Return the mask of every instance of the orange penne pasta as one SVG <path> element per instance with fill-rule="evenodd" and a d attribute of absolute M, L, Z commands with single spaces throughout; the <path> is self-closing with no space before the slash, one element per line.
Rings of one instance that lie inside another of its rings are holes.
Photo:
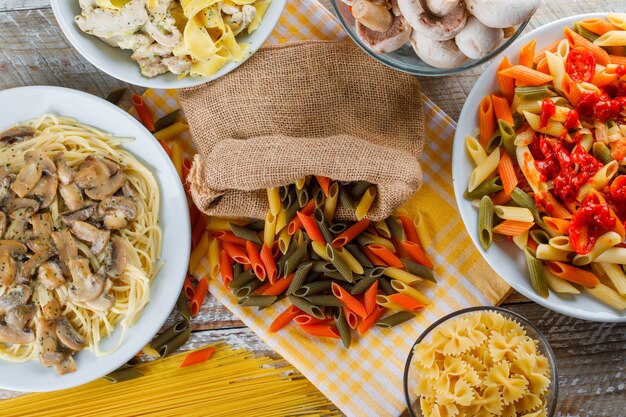
<path fill-rule="evenodd" d="M 262 262 L 265 268 L 266 274 L 268 278 L 270 284 L 274 284 L 277 278 L 277 268 L 276 263 L 273 257 L 271 248 L 265 244 L 261 248 L 260 257 Z M 266 294 L 269 295 L 279 295 L 277 294 Z"/>
<path fill-rule="evenodd" d="M 321 176 L 315 176 L 316 179 L 326 197 L 328 197 L 331 180 L 329 178 Z"/>
<path fill-rule="evenodd" d="M 205 362 L 211 357 L 216 350 L 216 347 L 207 347 L 190 353 L 186 356 L 179 366 L 179 368 L 187 367 Z"/>
<path fill-rule="evenodd" d="M 131 101 L 143 125 L 151 132 L 155 132 L 155 126 L 153 118 L 150 110 L 144 100 L 143 97 L 137 94 L 133 94 L 131 97 Z"/>
<path fill-rule="evenodd" d="M 290 222 L 288 225 L 288 234 L 291 235 L 295 234 L 303 226 L 300 218 L 297 214 Z M 299 213 L 308 216 L 312 214 L 315 208 L 315 199 L 310 199 L 305 206 L 300 209 L 297 213 Z"/>
<path fill-rule="evenodd" d="M 385 262 L 387 266 L 395 267 L 399 268 L 403 268 L 404 266 L 400 259 L 392 252 L 388 249 L 381 245 L 373 244 L 368 246 L 369 249 L 381 259 Z"/>
<path fill-rule="evenodd" d="M 256 245 L 250 241 L 246 241 L 246 251 L 253 271 L 256 277 L 262 281 L 266 278 L 267 274 L 265 268 L 261 259 L 259 251 Z"/>
<path fill-rule="evenodd" d="M 356 329 L 358 325 L 359 321 L 359 320 L 356 314 L 345 306 L 343 306 L 342 309 L 345 317 L 348 324 L 351 329 Z"/>
<path fill-rule="evenodd" d="M 597 64 L 604 66 L 608 65 L 610 62 L 609 54 L 603 49 L 600 46 L 596 45 L 582 36 L 575 32 L 571 28 L 567 27 L 564 30 L 564 35 L 568 42 L 576 47 L 582 47 L 587 49 L 595 56 Z"/>
<path fill-rule="evenodd" d="M 340 336 L 337 328 L 334 326 L 326 324 L 311 324 L 309 325 L 300 325 L 301 329 L 306 333 L 313 336 L 322 337 L 327 337 L 331 338 L 340 339 Z"/>
<path fill-rule="evenodd" d="M 510 193 L 508 195 L 503 189 L 495 194 L 491 197 L 492 200 L 494 205 L 504 205 L 510 201 L 511 200 Z"/>
<path fill-rule="evenodd" d="M 519 64 L 525 66 L 529 68 L 533 67 L 535 52 L 536 45 L 536 41 L 534 38 L 532 41 L 525 45 L 521 48 L 520 53 Z"/>
<path fill-rule="evenodd" d="M 582 27 L 594 33 L 599 35 L 603 35 L 608 32 L 614 30 L 620 30 L 606 19 L 598 18 L 590 18 L 588 19 L 584 19 L 579 22 Z"/>
<path fill-rule="evenodd" d="M 367 315 L 365 307 L 355 298 L 346 290 L 335 282 L 334 281 L 331 288 L 333 295 L 343 302 L 346 308 L 353 312 L 362 318 L 365 318 Z"/>
<path fill-rule="evenodd" d="M 546 57 L 546 56 L 545 52 L 548 51 L 554 53 L 557 51 L 558 46 L 560 42 L 560 40 L 558 40 L 553 43 L 537 52 L 534 57 L 533 60 L 534 63 L 537 64 L 544 58 Z"/>
<path fill-rule="evenodd" d="M 498 165 L 498 169 L 504 189 L 505 195 L 510 195 L 513 189 L 517 186 L 518 182 L 512 160 L 510 156 L 507 152 L 503 152 Z"/>
<path fill-rule="evenodd" d="M 570 103 L 575 106 L 578 102 L 582 94 L 581 90 L 576 86 L 577 83 L 572 80 L 568 74 L 564 74 L 562 81 L 562 88 L 563 92 Z"/>
<path fill-rule="evenodd" d="M 493 104 L 490 96 L 485 96 L 482 100 L 479 105 L 479 118 L 480 142 L 483 147 L 486 147 L 487 143 L 491 138 L 495 131 L 495 121 L 493 108 Z"/>
<path fill-rule="evenodd" d="M 611 83 L 621 77 L 620 73 L 616 71 L 617 69 L 617 65 L 611 65 L 595 73 L 591 83 L 599 87 L 603 87 Z"/>
<path fill-rule="evenodd" d="M 556 261 L 546 262 L 546 267 L 548 271 L 557 277 L 566 280 L 570 282 L 589 287 L 597 287 L 600 283 L 598 277 L 593 273 L 589 271 L 581 269 L 565 263 Z"/>
<path fill-rule="evenodd" d="M 433 265 L 431 261 L 426 254 L 424 250 L 419 242 L 413 242 L 405 241 L 400 243 L 406 250 L 409 254 L 412 259 L 420 264 L 432 269 Z"/>
<path fill-rule="evenodd" d="M 295 275 L 293 272 L 286 277 L 282 278 L 278 278 L 276 281 L 263 291 L 259 294 L 264 295 L 277 296 L 285 292 L 291 283 Z"/>
<path fill-rule="evenodd" d="M 206 229 L 206 217 L 201 215 L 197 220 L 193 226 L 192 233 L 192 247 L 195 247 L 199 242 Z"/>
<path fill-rule="evenodd" d="M 568 235 L 569 233 L 569 228 L 572 221 L 559 218 L 551 217 L 547 216 L 542 219 L 547 226 L 561 234 Z"/>
<path fill-rule="evenodd" d="M 188 274 L 185 279 L 183 287 L 183 292 L 189 301 L 190 301 L 193 297 L 195 290 L 191 281 L 191 276 Z"/>
<path fill-rule="evenodd" d="M 378 281 L 376 281 L 365 291 L 363 298 L 363 304 L 365 308 L 367 315 L 371 314 L 377 304 L 376 303 L 376 297 L 378 286 Z"/>
<path fill-rule="evenodd" d="M 414 312 L 419 310 L 425 306 L 423 303 L 403 293 L 395 293 L 387 296 L 388 300 L 394 303 L 399 305 L 408 311 Z"/>
<path fill-rule="evenodd" d="M 521 65 L 516 65 L 509 68 L 499 71 L 498 74 L 513 78 L 517 81 L 516 85 L 531 86 L 537 86 L 551 82 L 554 78 L 551 76 Z"/>
<path fill-rule="evenodd" d="M 407 215 L 401 215 L 396 217 L 400 218 L 401 224 L 406 236 L 406 240 L 413 242 L 419 242 L 419 237 L 416 230 L 413 222 Z"/>
<path fill-rule="evenodd" d="M 332 241 L 332 247 L 337 248 L 344 246 L 366 230 L 370 225 L 371 221 L 368 219 L 362 219 L 350 227 L 340 234 Z"/>
<path fill-rule="evenodd" d="M 543 58 L 538 62 L 536 66 L 536 70 L 542 73 L 550 75 L 550 72 L 548 62 L 546 58 Z"/>
<path fill-rule="evenodd" d="M 533 227 L 534 222 L 524 222 L 512 220 L 505 220 L 493 228 L 493 233 L 509 236 L 515 236 L 519 235 Z"/>
<path fill-rule="evenodd" d="M 323 236 L 320 231 L 315 221 L 312 216 L 308 216 L 301 213 L 297 211 L 297 216 L 298 216 L 306 232 L 310 236 L 311 240 L 315 242 L 326 243 Z"/>
<path fill-rule="evenodd" d="M 228 231 L 224 231 L 218 230 L 211 233 L 212 236 L 221 242 L 229 242 L 241 246 L 245 246 L 247 240 L 235 236 L 232 232 Z"/>
<path fill-rule="evenodd" d="M 220 270 L 222 277 L 222 281 L 225 287 L 228 287 L 228 285 L 233 278 L 233 271 L 232 260 L 226 251 L 223 248 L 220 252 Z"/>
<path fill-rule="evenodd" d="M 365 334 L 378 320 L 383 313 L 385 309 L 379 305 L 375 305 L 374 308 L 362 322 L 358 324 L 357 329 L 358 333 L 361 335 Z"/>
<path fill-rule="evenodd" d="M 609 54 L 609 59 L 611 64 L 624 65 L 626 65 L 626 56 L 610 55 Z"/>
<path fill-rule="evenodd" d="M 319 319 L 308 314 L 304 313 L 302 313 L 294 318 L 293 321 L 299 325 L 306 325 L 315 324 L 328 323 L 328 319 Z"/>
<path fill-rule="evenodd" d="M 269 332 L 274 332 L 279 330 L 285 326 L 294 319 L 298 315 L 302 314 L 302 311 L 296 307 L 292 305 L 286 309 L 278 316 L 274 320 L 271 324 L 269 328 Z"/>
<path fill-rule="evenodd" d="M 387 266 L 387 264 L 372 251 L 366 246 L 364 246 L 360 248 L 362 251 L 374 266 Z"/>
<path fill-rule="evenodd" d="M 206 277 L 202 277 L 199 282 L 196 288 L 190 304 L 190 312 L 191 316 L 195 317 L 199 312 L 202 305 L 205 297 L 208 291 L 208 281 Z"/>
<path fill-rule="evenodd" d="M 547 192 L 544 198 L 548 204 L 546 206 L 550 207 L 549 213 L 554 217 L 564 219 L 570 219 L 572 216 L 571 212 L 565 207 L 549 192 Z"/>
<path fill-rule="evenodd" d="M 507 100 L 508 102 L 512 102 L 515 94 L 515 85 L 514 80 L 509 77 L 503 76 L 497 74 L 496 79 L 502 94 Z M 512 66 L 509 61 L 506 55 L 502 60 L 498 68 L 498 72 L 504 69 L 508 68 Z"/>
<path fill-rule="evenodd" d="M 504 120 L 513 126 L 514 122 L 513 118 L 509 104 L 506 99 L 503 98 L 496 95 L 491 95 L 491 98 L 496 119 L 500 120 Z"/>

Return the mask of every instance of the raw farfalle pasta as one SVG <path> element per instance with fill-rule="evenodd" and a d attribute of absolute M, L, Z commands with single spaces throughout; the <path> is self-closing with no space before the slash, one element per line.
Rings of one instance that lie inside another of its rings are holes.
<path fill-rule="evenodd" d="M 497 312 L 474 312 L 445 322 L 434 330 L 430 339 L 419 343 L 414 349 L 414 363 L 419 375 L 414 389 L 420 398 L 420 408 L 425 417 L 463 416 L 538 417 L 547 415 L 545 396 L 550 386 L 550 369 L 548 358 L 539 352 L 536 340 L 532 339 L 518 322 L 507 318 Z"/>

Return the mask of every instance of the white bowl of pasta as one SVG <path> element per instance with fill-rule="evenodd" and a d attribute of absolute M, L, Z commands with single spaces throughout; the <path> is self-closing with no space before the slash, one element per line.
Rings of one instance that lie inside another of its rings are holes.
<path fill-rule="evenodd" d="M 117 79 L 136 85 L 149 88 L 172 89 L 193 87 L 217 79 L 238 67 L 257 51 L 273 31 L 286 4 L 286 0 L 238 0 L 229 3 L 205 1 L 197 2 L 181 2 L 177 0 L 105 0 L 96 2 L 92 0 L 50 0 L 55 17 L 67 39 L 78 52 L 97 68 Z"/>
<path fill-rule="evenodd" d="M 555 357 L 547 340 L 534 325 L 515 312 L 497 307 L 479 307 L 460 310 L 441 318 L 426 329 L 416 341 L 407 359 L 404 372 L 404 392 L 410 417 L 425 417 L 439 415 L 503 416 L 520 415 L 553 417 L 558 397 L 558 378 Z"/>
<path fill-rule="evenodd" d="M 175 304 L 186 274 L 190 241 L 188 209 L 185 194 L 176 172 L 161 146 L 139 122 L 115 105 L 85 93 L 63 88 L 38 86 L 0 91 L 0 110 L 4 115 L 0 130 L 0 178 L 10 192 L 0 195 L 0 257 L 3 263 L 0 288 L 0 387 L 20 391 L 50 391 L 74 387 L 99 378 L 118 368 L 139 352 L 159 330 Z"/>
<path fill-rule="evenodd" d="M 517 40 L 483 73 L 470 93 L 460 116 L 453 146 L 453 179 L 457 203 L 470 236 L 491 267 L 516 290 L 545 307 L 576 318 L 598 321 L 626 321 L 626 290 L 624 230 L 626 200 L 622 199 L 622 189 L 626 182 L 623 154 L 626 104 L 625 72 L 623 51 L 613 46 L 626 40 L 626 15 L 589 14 L 569 17 L 538 28 Z"/>

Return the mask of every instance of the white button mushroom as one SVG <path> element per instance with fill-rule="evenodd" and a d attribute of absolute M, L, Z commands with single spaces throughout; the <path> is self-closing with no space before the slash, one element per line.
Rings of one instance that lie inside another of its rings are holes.
<path fill-rule="evenodd" d="M 423 7 L 420 0 L 398 0 L 398 7 L 407 21 L 414 31 L 430 39 L 440 41 L 452 39 L 458 34 L 465 25 L 467 18 L 467 12 L 463 2 L 458 2 L 456 6 L 447 14 L 442 17 L 439 17 L 431 13 Z"/>
<path fill-rule="evenodd" d="M 426 0 L 426 5 L 429 11 L 435 16 L 442 17 L 450 13 L 453 9 L 457 7 L 460 2 L 459 0 Z"/>
<path fill-rule="evenodd" d="M 372 30 L 382 32 L 389 30 L 393 22 L 393 17 L 391 13 L 387 8 L 385 4 L 379 4 L 366 0 L 356 0 L 353 5 L 351 11 L 353 16 L 359 23 Z"/>
<path fill-rule="evenodd" d="M 411 44 L 416 53 L 423 61 L 432 66 L 438 68 L 454 68 L 463 64 L 468 59 L 458 48 L 454 40 L 438 41 L 433 40 L 420 35 L 414 31 L 411 40 Z"/>
<path fill-rule="evenodd" d="M 486 26 L 494 28 L 506 28 L 520 24 L 530 17 L 540 5 L 541 0 L 466 0 L 468 11 Z"/>
<path fill-rule="evenodd" d="M 468 57 L 474 59 L 479 59 L 485 56 L 497 48 L 503 38 L 503 30 L 498 28 L 491 28 L 486 26 L 473 16 L 471 16 L 464 27 L 455 39 L 456 44 L 461 52 Z"/>
<path fill-rule="evenodd" d="M 356 21 L 356 33 L 363 42 L 372 48 L 372 50 L 378 53 L 388 53 L 397 50 L 409 41 L 412 30 L 410 26 L 402 16 L 398 16 L 393 19 L 392 27 L 387 32 L 379 32 L 369 29 Z"/>

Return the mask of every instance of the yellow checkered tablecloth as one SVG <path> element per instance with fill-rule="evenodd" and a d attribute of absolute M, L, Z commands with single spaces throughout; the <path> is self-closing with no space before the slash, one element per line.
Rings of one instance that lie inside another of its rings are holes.
<path fill-rule="evenodd" d="M 451 173 L 451 151 L 456 123 L 424 95 L 423 99 L 426 124 L 425 132 L 427 139 L 421 161 L 424 178 L 424 186 L 404 207 L 413 214 L 419 209 L 429 227 L 433 242 L 427 252 L 434 261 L 439 284 L 423 289 L 433 302 L 413 320 L 391 329 L 374 328 L 363 337 L 356 338 L 349 350 L 344 350 L 338 342 L 310 338 L 292 325 L 272 335 L 268 331 L 269 325 L 284 307 L 284 302 L 259 312 L 255 309 L 243 308 L 237 305 L 237 299 L 218 282 L 210 282 L 210 292 L 277 352 L 298 369 L 348 416 L 398 416 L 405 408 L 402 383 L 405 361 L 414 341 L 429 324 L 446 314 L 470 306 L 499 304 L 511 290 L 490 268 L 473 245 L 458 213 L 453 193 Z M 334 40 L 346 38 L 346 34 L 332 15 L 314 0 L 289 0 L 279 23 L 268 42 L 272 44 L 311 39 Z M 148 90 L 144 97 L 155 113 L 154 117 L 160 117 L 179 107 L 174 91 Z M 209 262 L 205 259 L 194 273 L 198 276 L 206 275 Z M 190 136 L 185 132 L 177 140 L 189 144 Z"/>

